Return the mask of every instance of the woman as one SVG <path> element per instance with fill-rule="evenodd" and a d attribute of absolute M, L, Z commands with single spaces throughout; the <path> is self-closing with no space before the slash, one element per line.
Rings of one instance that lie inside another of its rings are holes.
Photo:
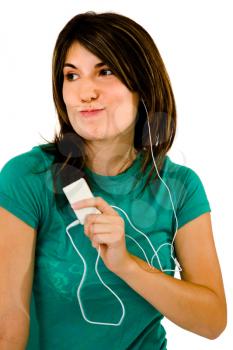
<path fill-rule="evenodd" d="M 226 327 L 227 309 L 221 273 L 212 233 L 209 203 L 202 183 L 199 177 L 191 168 L 173 163 L 167 154 L 172 145 L 176 130 L 176 110 L 174 97 L 168 75 L 158 49 L 149 34 L 138 24 L 129 18 L 115 13 L 100 13 L 88 12 L 76 16 L 69 21 L 58 36 L 53 55 L 53 95 L 61 130 L 50 143 L 34 147 L 30 151 L 13 158 L 2 168 L 0 179 L 0 191 L 1 275 L 5 279 L 0 290 L 4 297 L 0 344 L 18 343 L 18 349 L 25 348 L 30 333 L 27 349 L 86 349 L 167 349 L 166 333 L 161 323 L 164 316 L 182 328 L 209 339 L 216 339 Z M 85 178 L 94 196 L 71 207 L 62 189 L 81 177 Z M 74 209 L 96 207 L 101 214 L 91 214 L 86 217 L 84 225 L 70 228 L 68 237 L 67 228 L 75 217 Z M 32 343 L 36 325 L 38 321 L 39 344 Z M 174 278 L 175 265 L 181 268 L 180 279 Z M 76 251 L 68 238 L 71 237 L 81 256 Z M 119 298 L 124 303 L 124 314 L 120 305 Z M 10 257 L 14 246 L 14 260 Z M 174 241 L 175 256 L 171 248 Z M 98 271 L 96 264 L 99 254 Z"/>

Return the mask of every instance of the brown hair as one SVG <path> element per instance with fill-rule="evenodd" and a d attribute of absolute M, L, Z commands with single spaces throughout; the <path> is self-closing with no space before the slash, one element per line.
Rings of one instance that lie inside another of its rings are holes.
<path fill-rule="evenodd" d="M 90 11 L 75 16 L 67 23 L 58 36 L 53 53 L 52 68 L 53 97 L 60 127 L 59 133 L 55 132 L 53 140 L 47 144 L 40 145 L 43 152 L 51 154 L 55 157 L 52 164 L 53 169 L 54 191 L 56 197 L 56 179 L 58 174 L 64 186 L 86 174 L 81 170 L 85 164 L 84 141 L 74 130 L 70 124 L 62 94 L 63 80 L 63 68 L 67 51 L 76 40 L 92 53 L 104 61 L 113 72 L 130 91 L 138 93 L 140 99 L 135 127 L 134 148 L 143 154 L 141 169 L 142 176 L 147 166 L 151 167 L 145 187 L 154 175 L 156 180 L 157 174 L 152 160 L 146 110 L 142 102 L 143 99 L 147 109 L 151 133 L 153 152 L 158 171 L 162 168 L 166 154 L 171 147 L 176 133 L 176 109 L 174 97 L 170 81 L 165 66 L 158 50 L 152 38 L 143 27 L 128 17 L 113 12 L 97 13 Z M 77 171 L 69 171 L 72 169 Z"/>

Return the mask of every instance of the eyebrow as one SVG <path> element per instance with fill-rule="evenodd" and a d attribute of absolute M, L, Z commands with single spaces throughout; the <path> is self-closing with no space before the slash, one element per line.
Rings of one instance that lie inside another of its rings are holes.
<path fill-rule="evenodd" d="M 77 69 L 79 68 L 74 65 L 70 63 L 65 63 L 63 68 L 68 67 L 75 68 L 73 69 Z M 107 64 L 104 62 L 100 62 L 98 63 L 94 66 L 94 68 L 98 68 L 103 66 Z"/>

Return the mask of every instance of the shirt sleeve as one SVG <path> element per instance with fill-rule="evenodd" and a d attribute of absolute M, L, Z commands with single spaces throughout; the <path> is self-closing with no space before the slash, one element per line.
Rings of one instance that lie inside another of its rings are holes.
<path fill-rule="evenodd" d="M 177 215 L 178 225 L 178 229 L 190 221 L 196 218 L 202 214 L 206 212 L 211 212 L 211 210 L 207 195 L 202 182 L 200 178 L 196 172 L 188 167 L 188 174 L 185 181 L 181 191 L 178 203 Z"/>
<path fill-rule="evenodd" d="M 35 163 L 36 162 L 40 163 L 41 160 L 35 159 L 35 157 L 29 153 L 22 154 L 11 159 L 2 167 L 0 174 L 0 206 L 4 208 L 29 225 L 33 228 L 38 228 L 42 216 L 43 208 L 43 188 L 41 178 L 40 176 L 32 173 Z"/>

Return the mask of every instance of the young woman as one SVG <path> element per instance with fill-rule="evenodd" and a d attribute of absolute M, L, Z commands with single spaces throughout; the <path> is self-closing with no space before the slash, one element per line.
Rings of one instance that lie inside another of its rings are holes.
<path fill-rule="evenodd" d="M 169 77 L 156 45 L 144 28 L 131 19 L 120 14 L 87 12 L 76 16 L 67 23 L 57 38 L 53 56 L 53 93 L 60 129 L 51 142 L 33 147 L 30 151 L 12 158 L 3 168 L 0 175 L 0 226 L 1 292 L 0 347 L 9 349 L 41 349 L 80 349 L 84 350 L 167 349 L 166 332 L 160 321 L 165 316 L 180 327 L 209 339 L 217 338 L 226 327 L 227 310 L 222 278 L 211 227 L 210 206 L 201 180 L 194 170 L 172 162 L 167 153 L 172 146 L 176 131 L 176 107 Z M 71 206 L 62 188 L 81 178 L 85 178 L 94 196 Z M 84 225 L 69 226 L 76 218 L 74 210 L 95 206 L 100 212 L 86 216 Z M 180 279 L 173 277 L 177 265 L 180 272 Z M 34 338 L 37 326 L 38 342 Z"/>

